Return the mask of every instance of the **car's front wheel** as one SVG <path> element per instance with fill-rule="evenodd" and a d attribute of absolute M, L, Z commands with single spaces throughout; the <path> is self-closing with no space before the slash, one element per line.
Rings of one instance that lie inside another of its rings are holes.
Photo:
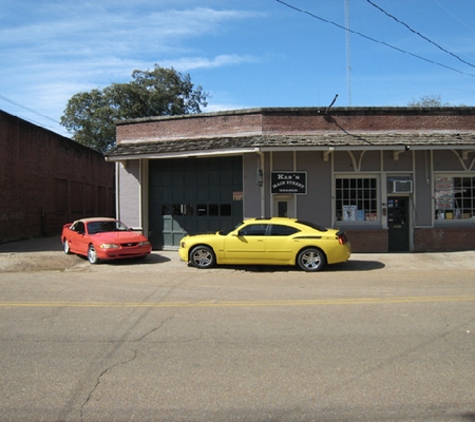
<path fill-rule="evenodd" d="M 70 254 L 70 247 L 69 242 L 65 239 L 63 243 L 63 250 L 65 254 Z"/>
<path fill-rule="evenodd" d="M 190 264 L 195 267 L 203 269 L 212 267 L 215 265 L 216 259 L 214 253 L 210 247 L 204 246 L 198 246 L 193 248 L 190 254 Z"/>
<path fill-rule="evenodd" d="M 325 266 L 326 262 L 326 258 L 324 254 L 320 249 L 314 248 L 308 248 L 301 251 L 298 255 L 297 260 L 297 264 L 299 267 L 301 269 L 308 272 L 313 272 L 321 270 Z"/>
<path fill-rule="evenodd" d="M 90 264 L 96 264 L 98 263 L 98 259 L 96 251 L 93 245 L 90 245 L 88 249 L 88 252 L 87 257 Z"/>

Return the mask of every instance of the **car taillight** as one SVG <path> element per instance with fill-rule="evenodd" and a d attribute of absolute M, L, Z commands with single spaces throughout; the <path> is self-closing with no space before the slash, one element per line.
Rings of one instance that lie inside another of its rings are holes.
<path fill-rule="evenodd" d="M 338 240 L 340 245 L 343 245 L 347 243 L 348 241 L 346 234 L 347 233 L 337 233 Z"/>

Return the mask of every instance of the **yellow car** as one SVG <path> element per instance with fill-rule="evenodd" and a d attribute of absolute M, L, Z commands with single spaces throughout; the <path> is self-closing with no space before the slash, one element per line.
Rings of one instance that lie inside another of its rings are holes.
<path fill-rule="evenodd" d="M 216 264 L 245 265 L 297 265 L 300 269 L 310 272 L 319 271 L 327 264 L 341 263 L 347 261 L 351 254 L 351 246 L 344 232 L 337 229 L 329 229 L 317 226 L 313 224 L 290 218 L 276 217 L 272 218 L 256 218 L 246 220 L 235 229 L 229 232 L 219 232 L 212 234 L 187 235 L 180 242 L 179 255 L 182 260 L 198 268 L 210 268 Z"/>

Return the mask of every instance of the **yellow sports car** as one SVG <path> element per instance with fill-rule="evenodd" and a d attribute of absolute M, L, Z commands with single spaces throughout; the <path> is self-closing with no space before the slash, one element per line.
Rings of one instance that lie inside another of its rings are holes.
<path fill-rule="evenodd" d="M 344 231 L 320 227 L 310 223 L 291 218 L 276 217 L 272 218 L 256 218 L 246 220 L 235 229 L 229 232 L 222 231 L 212 234 L 187 235 L 180 242 L 179 254 L 181 259 L 198 268 L 210 268 L 216 264 L 247 265 L 297 265 L 300 269 L 310 272 L 319 271 L 327 264 L 341 263 L 347 261 L 351 254 L 351 246 Z"/>

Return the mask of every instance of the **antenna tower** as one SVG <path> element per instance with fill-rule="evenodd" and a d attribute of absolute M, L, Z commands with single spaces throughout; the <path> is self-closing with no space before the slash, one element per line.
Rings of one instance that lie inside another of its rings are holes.
<path fill-rule="evenodd" d="M 347 78 L 348 100 L 348 106 L 352 107 L 352 99 L 351 76 L 351 60 L 350 37 L 350 17 L 349 0 L 344 0 L 345 12 L 345 30 L 346 52 L 346 68 Z"/>

